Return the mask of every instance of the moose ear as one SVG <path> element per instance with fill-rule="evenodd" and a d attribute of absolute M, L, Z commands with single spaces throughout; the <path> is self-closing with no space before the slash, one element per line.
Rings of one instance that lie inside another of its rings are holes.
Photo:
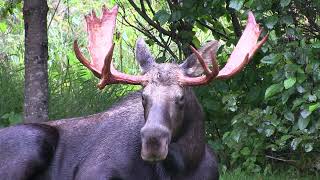
<path fill-rule="evenodd" d="M 136 48 L 135 52 L 136 58 L 139 64 L 143 74 L 150 70 L 150 69 L 155 63 L 155 61 L 148 48 L 143 38 L 138 38 L 137 42 L 136 43 Z"/>
<path fill-rule="evenodd" d="M 186 59 L 180 66 L 183 70 L 185 75 L 190 77 L 194 77 L 199 76 L 203 73 L 203 69 L 201 65 L 197 59 L 196 55 L 194 53 L 187 57 Z M 216 55 L 218 48 L 219 50 L 220 45 L 218 41 L 210 41 L 200 48 L 198 51 L 203 58 L 208 67 L 212 66 L 212 58 Z"/>

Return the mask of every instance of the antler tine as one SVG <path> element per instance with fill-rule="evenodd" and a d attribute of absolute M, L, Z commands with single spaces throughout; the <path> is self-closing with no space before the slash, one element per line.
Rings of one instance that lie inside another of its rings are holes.
<path fill-rule="evenodd" d="M 108 83 L 112 83 L 113 78 L 110 68 L 112 62 L 112 58 L 114 46 L 115 44 L 113 43 L 110 50 L 106 56 L 104 61 L 104 65 L 102 69 L 102 76 L 100 81 L 98 85 L 96 86 L 100 89 L 103 89 Z"/>
<path fill-rule="evenodd" d="M 90 63 L 83 55 L 80 50 L 78 45 L 77 40 L 74 40 L 74 44 L 73 45 L 75 53 L 76 56 L 79 61 L 86 67 L 93 72 L 93 73 L 96 77 L 101 78 L 101 75 L 98 70 L 93 67 Z"/>
<path fill-rule="evenodd" d="M 219 71 L 219 67 L 217 63 L 216 56 L 215 54 L 213 55 L 211 60 L 212 62 L 212 70 L 209 69 L 200 53 L 194 48 L 191 45 L 190 47 L 192 51 L 197 57 L 198 60 L 203 68 L 204 72 L 205 75 L 203 75 L 199 77 L 189 77 L 182 75 L 179 79 L 182 85 L 190 86 L 194 86 L 207 84 L 218 75 Z"/>
<path fill-rule="evenodd" d="M 210 76 L 211 74 L 211 72 L 205 62 L 203 58 L 200 54 L 194 47 L 190 45 L 190 48 L 192 52 L 196 55 L 199 62 L 203 68 L 205 75 Z"/>
<path fill-rule="evenodd" d="M 267 40 L 269 36 L 269 33 L 268 33 L 262 38 L 263 39 L 258 42 L 258 43 L 252 51 L 249 57 L 249 59 L 251 59 L 257 51 L 258 50 L 262 47 L 262 46 Z"/>
<path fill-rule="evenodd" d="M 212 58 L 212 73 L 215 78 L 218 74 L 219 72 L 219 66 L 216 58 L 216 54 L 214 54 Z"/>
<path fill-rule="evenodd" d="M 104 65 L 102 71 L 102 76 L 100 81 L 98 85 L 96 86 L 100 89 L 103 89 L 106 85 L 111 84 L 127 84 L 140 85 L 144 85 L 147 81 L 147 79 L 142 75 L 130 75 L 120 72 L 115 69 L 113 65 L 112 60 L 113 51 L 115 44 L 113 43 L 110 50 L 106 56 L 104 61 Z"/>

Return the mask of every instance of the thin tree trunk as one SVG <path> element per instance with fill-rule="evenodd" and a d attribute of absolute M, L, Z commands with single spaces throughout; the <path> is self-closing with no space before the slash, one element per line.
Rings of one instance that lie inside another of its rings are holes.
<path fill-rule="evenodd" d="M 24 122 L 43 122 L 48 120 L 48 72 L 47 68 L 48 52 L 47 22 L 47 16 L 48 8 L 46 0 L 24 0 L 23 12 L 25 31 L 25 75 L 24 106 Z"/>

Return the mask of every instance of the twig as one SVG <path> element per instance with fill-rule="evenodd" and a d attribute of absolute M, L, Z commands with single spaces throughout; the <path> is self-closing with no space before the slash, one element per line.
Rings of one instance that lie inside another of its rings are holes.
<path fill-rule="evenodd" d="M 49 29 L 53 19 L 55 15 L 60 4 L 61 0 L 59 0 L 57 6 L 56 6 L 53 14 L 51 18 L 47 29 Z"/>
<path fill-rule="evenodd" d="M 275 157 L 268 155 L 266 155 L 266 157 L 272 159 L 284 162 L 296 163 L 296 161 L 294 160 L 288 160 L 280 158 Z"/>
<path fill-rule="evenodd" d="M 141 10 L 132 0 L 129 0 L 129 2 L 132 6 L 138 13 L 141 16 L 146 20 L 148 24 L 157 29 L 159 32 L 168 36 L 172 36 L 171 32 L 166 30 L 167 29 L 162 28 L 159 23 L 155 23 L 146 13 L 146 12 Z"/>
<path fill-rule="evenodd" d="M 221 36 L 227 40 L 229 40 L 229 37 L 226 35 L 214 29 L 208 25 L 198 20 L 196 20 L 198 23 L 207 28 L 211 30 L 213 34 L 214 33 L 220 36 Z"/>
<path fill-rule="evenodd" d="M 155 36 L 153 36 L 150 29 L 145 29 L 147 28 L 143 27 L 142 23 L 134 16 L 135 20 L 137 21 L 138 25 L 140 25 L 141 28 L 138 27 L 130 23 L 125 17 L 125 15 L 123 15 L 120 13 L 121 16 L 123 16 L 123 18 L 126 24 L 132 27 L 145 35 L 149 38 L 156 42 L 158 45 L 168 51 L 170 55 L 174 58 L 178 58 L 177 57 L 174 53 L 170 48 L 167 48 L 167 46 L 159 41 Z M 124 11 L 123 11 L 124 13 L 126 12 Z M 121 5 L 120 6 L 121 8 Z"/>

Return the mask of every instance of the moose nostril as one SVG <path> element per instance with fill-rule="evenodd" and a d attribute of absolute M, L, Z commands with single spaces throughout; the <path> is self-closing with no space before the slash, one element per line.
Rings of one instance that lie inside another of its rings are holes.
<path fill-rule="evenodd" d="M 149 139 L 148 137 L 147 143 L 146 141 L 147 146 L 152 148 L 153 149 L 158 149 L 161 145 L 160 140 L 158 138 L 154 137 L 150 137 Z"/>

